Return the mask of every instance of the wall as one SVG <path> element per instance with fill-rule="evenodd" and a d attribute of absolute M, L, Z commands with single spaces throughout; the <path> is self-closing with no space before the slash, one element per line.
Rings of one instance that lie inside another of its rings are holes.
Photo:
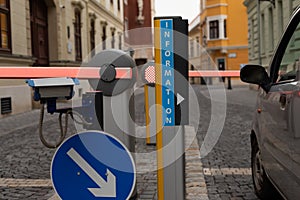
<path fill-rule="evenodd" d="M 116 42 L 118 41 L 118 34 L 123 34 L 123 7 L 122 0 L 120 0 L 120 10 L 118 10 L 117 4 L 118 0 L 114 0 L 112 5 L 109 0 L 39 0 L 45 2 L 48 8 L 48 32 L 49 54 L 49 66 L 80 66 L 81 62 L 75 61 L 74 28 L 74 22 L 75 18 L 74 14 L 75 8 L 81 9 L 81 35 L 82 57 L 83 61 L 87 61 L 90 53 L 90 21 L 91 17 L 95 17 L 96 36 L 95 34 L 96 47 L 98 44 L 97 52 L 102 51 L 101 45 L 102 29 L 102 22 L 106 22 L 107 26 L 107 32 L 108 40 L 111 39 L 111 28 L 115 28 Z M 31 38 L 30 5 L 30 0 L 10 0 L 12 53 L 10 54 L 0 54 L 0 65 L 5 66 L 32 66 L 36 59 L 32 57 L 32 50 L 31 41 L 38 38 Z M 7 96 L 12 97 L 13 107 L 12 114 L 28 111 L 32 109 L 32 97 L 31 89 L 25 84 L 25 80 L 0 80 L 0 97 Z M 82 84 L 75 89 L 79 95 L 78 89 L 84 92 L 91 89 L 85 80 Z M 110 42 L 107 40 L 107 48 L 111 48 Z M 69 26 L 70 33 L 69 38 L 67 28 Z M 0 114 L 0 118 L 6 116 Z M 81 97 L 75 96 L 78 100 Z M 120 46 L 116 44 L 117 49 Z"/>
<path fill-rule="evenodd" d="M 282 0 L 282 11 L 280 11 L 280 7 L 278 3 L 281 0 L 275 0 L 275 6 L 269 2 L 260 2 L 260 28 L 258 27 L 257 6 L 257 1 L 245 0 L 244 5 L 247 10 L 248 29 L 249 55 L 249 62 L 255 64 L 259 64 L 259 46 L 261 54 L 261 65 L 266 67 L 268 66 L 278 42 L 280 39 L 285 27 L 286 26 L 293 11 L 300 3 L 300 0 Z M 281 18 L 284 21 L 281 28 L 280 22 Z M 270 41 L 270 36 L 271 32 L 274 38 Z M 262 20 L 262 15 L 264 15 L 265 20 Z M 272 17 L 269 15 L 272 9 Z M 259 45 L 259 39 L 260 37 L 260 46 Z"/>
<path fill-rule="evenodd" d="M 0 118 L 13 114 L 20 113 L 28 111 L 32 109 L 32 105 L 31 96 L 30 97 L 31 90 L 29 87 L 19 86 L 10 86 L 9 88 L 7 87 L 0 87 L 0 98 L 11 97 L 12 97 L 12 113 L 3 115 L 0 114 Z"/>

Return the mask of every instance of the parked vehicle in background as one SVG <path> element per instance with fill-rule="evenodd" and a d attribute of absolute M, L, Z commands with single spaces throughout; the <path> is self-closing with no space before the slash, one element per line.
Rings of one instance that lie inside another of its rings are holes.
<path fill-rule="evenodd" d="M 251 148 L 252 174 L 254 186 L 257 196 L 263 199 L 275 199 L 276 189 L 285 199 L 300 199 L 300 72 L 300 8 L 298 7 L 293 14 L 291 19 L 282 37 L 270 63 L 268 73 L 262 66 L 256 65 L 247 65 L 241 69 L 240 76 L 242 81 L 259 85 L 260 89 L 257 100 L 256 109 L 251 134 Z"/>

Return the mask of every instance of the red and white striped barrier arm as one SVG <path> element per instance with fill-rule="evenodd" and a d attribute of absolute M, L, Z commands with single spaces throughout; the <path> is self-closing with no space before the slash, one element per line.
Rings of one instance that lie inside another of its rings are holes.
<path fill-rule="evenodd" d="M 225 70 L 218 71 L 208 70 L 194 71 L 190 70 L 189 73 L 189 77 L 239 77 L 240 75 L 240 71 L 238 70 L 229 70 L 223 71 Z"/>
<path fill-rule="evenodd" d="M 75 78 L 82 79 L 90 79 L 94 78 L 97 79 L 101 78 L 99 73 L 101 68 L 93 67 L 0 67 L 0 79 L 13 79 L 42 78 L 65 77 Z M 119 79 L 128 79 L 132 78 L 132 69 L 130 68 L 116 68 L 116 78 Z"/>
<path fill-rule="evenodd" d="M 39 78 L 65 77 L 83 79 L 99 79 L 100 75 L 99 73 L 101 68 L 97 67 L 18 67 L 2 66 L 0 69 L 0 79 L 16 79 Z M 190 70 L 188 74 L 190 78 L 195 77 L 240 77 L 240 70 L 228 70 L 224 71 L 210 70 L 200 70 L 198 71 Z M 132 68 L 120 68 L 116 67 L 116 79 L 129 79 L 133 76 L 132 72 Z"/>

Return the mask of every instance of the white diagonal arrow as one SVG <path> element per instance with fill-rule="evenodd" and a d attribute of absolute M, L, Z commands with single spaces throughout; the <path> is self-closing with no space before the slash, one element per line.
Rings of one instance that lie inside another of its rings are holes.
<path fill-rule="evenodd" d="M 178 105 L 185 100 L 184 97 L 182 97 L 178 92 L 177 95 L 177 105 Z"/>
<path fill-rule="evenodd" d="M 83 158 L 77 153 L 75 149 L 71 148 L 67 153 L 67 154 L 86 174 L 100 187 L 98 188 L 86 188 L 96 197 L 116 197 L 116 178 L 112 172 L 111 172 L 108 168 L 106 173 L 107 177 L 107 181 L 104 180 Z"/>

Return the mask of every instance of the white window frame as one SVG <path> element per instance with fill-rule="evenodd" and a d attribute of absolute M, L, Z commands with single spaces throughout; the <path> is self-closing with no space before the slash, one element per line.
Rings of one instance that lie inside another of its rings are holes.
<path fill-rule="evenodd" d="M 207 17 L 207 33 L 208 33 L 207 38 L 208 40 L 212 40 L 227 39 L 224 36 L 224 20 L 227 19 L 227 15 L 218 15 L 216 16 L 211 16 Z M 218 21 L 219 23 L 219 38 L 215 38 L 211 39 L 210 36 L 210 29 L 209 25 L 211 21 Z M 228 31 L 228 26 L 227 28 Z M 227 24 L 228 25 L 228 21 Z"/>

